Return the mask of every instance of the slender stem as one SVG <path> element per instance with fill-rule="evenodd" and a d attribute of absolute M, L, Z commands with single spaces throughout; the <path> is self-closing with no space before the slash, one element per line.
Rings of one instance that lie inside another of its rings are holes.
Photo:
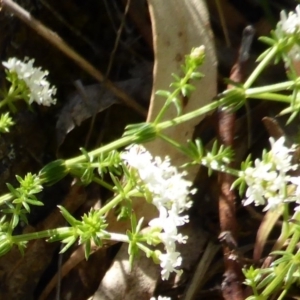
<path fill-rule="evenodd" d="M 98 177 L 94 176 L 92 180 L 96 183 L 102 186 L 111 191 L 115 191 L 114 190 L 113 186 L 109 184 L 103 180 Z"/>
<path fill-rule="evenodd" d="M 290 253 L 294 253 L 293 252 L 296 246 L 299 241 L 300 237 L 300 231 L 297 229 L 296 229 L 293 234 L 291 239 L 290 240 L 288 245 L 286 251 Z"/>
<path fill-rule="evenodd" d="M 161 133 L 159 133 L 159 137 L 170 144 L 178 150 L 182 152 L 183 154 L 187 155 L 184 149 L 181 144 L 167 136 Z M 239 171 L 231 168 L 225 165 L 222 165 L 218 167 L 220 168 L 214 169 L 213 170 L 215 171 L 224 172 L 228 174 L 232 175 L 236 177 L 239 177 Z M 202 163 L 202 161 L 199 163 L 206 167 L 208 167 L 207 164 Z M 206 157 L 202 158 L 203 159 Z"/>
<path fill-rule="evenodd" d="M 221 98 L 223 99 L 217 100 L 209 104 L 194 111 L 185 114 L 181 116 L 177 117 L 172 120 L 166 121 L 159 124 L 157 124 L 158 131 L 161 130 L 186 122 L 196 117 L 210 112 L 216 109 L 221 106 L 228 104 L 229 104 L 229 100 L 225 98 Z"/>
<path fill-rule="evenodd" d="M 20 100 L 20 95 L 18 94 L 22 91 L 21 90 L 18 84 L 16 87 L 15 83 L 12 83 L 9 90 L 7 94 L 4 98 L 0 103 L 0 108 L 4 107 L 5 105 L 9 105 L 10 103 L 15 102 L 19 100 Z"/>
<path fill-rule="evenodd" d="M 273 46 L 268 53 L 258 65 L 248 78 L 244 84 L 244 88 L 247 89 L 251 86 L 252 86 L 253 82 L 257 79 L 260 74 L 265 68 L 267 65 L 273 58 L 277 52 L 278 51 L 277 46 Z"/>
<path fill-rule="evenodd" d="M 256 284 L 254 281 L 251 287 L 253 292 L 253 294 L 257 297 L 259 295 L 256 285 Z"/>
<path fill-rule="evenodd" d="M 246 94 L 249 98 L 250 97 L 253 95 L 264 93 L 277 92 L 275 91 L 289 90 L 293 88 L 295 84 L 295 82 L 293 81 L 285 81 L 287 82 L 276 83 L 278 84 L 266 85 L 266 86 L 250 88 L 246 90 Z"/>
<path fill-rule="evenodd" d="M 114 191 L 113 186 L 106 182 L 100 178 L 95 176 L 93 176 L 92 181 L 102 186 L 111 191 Z M 72 169 L 70 169 L 70 173 L 72 176 L 80 178 L 82 175 L 82 173 L 80 171 Z"/>
<path fill-rule="evenodd" d="M 170 138 L 170 137 L 164 134 L 163 135 L 160 131 L 160 133 L 158 133 L 158 137 L 159 137 L 165 141 L 170 144 L 175 148 L 178 150 L 179 150 L 184 153 L 185 152 L 181 149 L 183 148 L 182 145 L 175 140 Z"/>
<path fill-rule="evenodd" d="M 230 175 L 237 177 L 239 177 L 239 173 L 240 171 L 233 169 L 225 165 L 226 166 L 220 166 L 220 169 L 215 171 L 224 172 Z"/>
<path fill-rule="evenodd" d="M 287 287 L 286 285 L 284 289 L 278 298 L 278 300 L 280 300 L 284 299 L 291 285 L 290 283 Z"/>
<path fill-rule="evenodd" d="M 291 263 L 287 263 L 283 268 L 281 268 L 280 272 L 277 272 L 277 275 L 264 290 L 261 295 L 264 296 L 268 296 L 272 294 L 274 290 L 278 289 L 281 285 L 284 278 L 290 267 Z"/>
<path fill-rule="evenodd" d="M 39 239 L 45 238 L 49 238 L 53 236 L 66 236 L 64 235 L 69 234 L 73 231 L 73 227 L 61 227 L 63 228 L 51 229 L 38 232 L 19 235 L 11 236 L 11 241 L 16 244 L 22 242 Z M 118 233 L 109 233 L 109 238 L 103 238 L 103 239 L 116 241 L 123 242 L 129 242 L 129 239 L 127 235 Z"/>
<path fill-rule="evenodd" d="M 166 121 L 156 125 L 158 131 L 186 122 L 198 116 L 211 112 L 217 108 L 221 105 L 225 105 L 229 103 L 228 99 L 222 99 L 211 103 L 205 106 L 194 111 L 178 117 L 173 119 L 174 120 Z M 99 156 L 99 155 L 128 145 L 137 141 L 141 138 L 137 136 L 125 136 L 116 141 L 113 142 L 102 147 L 89 152 L 89 156 Z M 86 155 L 82 155 L 66 160 L 65 163 L 66 167 L 69 168 L 75 164 L 84 162 L 86 159 Z"/>
<path fill-rule="evenodd" d="M 283 239 L 284 240 L 280 241 L 284 243 L 287 239 L 290 233 L 290 227 L 288 219 L 289 219 L 289 209 L 288 204 L 285 203 L 283 206 L 283 216 L 282 233 Z"/>
<path fill-rule="evenodd" d="M 181 89 L 180 87 L 176 89 L 175 89 L 167 99 L 164 105 L 158 114 L 154 122 L 154 124 L 158 124 L 159 123 L 172 102 L 174 98 L 176 98 L 180 93 Z M 181 79 L 181 83 L 183 87 L 190 79 L 191 73 L 195 70 L 191 69 L 185 74 L 185 75 L 183 79 Z"/>
<path fill-rule="evenodd" d="M 269 295 L 276 289 L 283 284 L 282 283 L 290 267 L 294 262 L 290 260 L 287 264 L 286 262 L 280 264 L 277 268 L 281 268 L 277 271 L 281 272 L 277 272 L 278 276 L 274 278 L 274 279 L 266 288 L 263 292 L 262 294 L 265 295 Z M 300 238 L 300 231 L 296 229 L 294 232 L 292 237 L 287 247 L 286 252 L 289 253 L 293 253 Z M 288 217 L 288 205 L 286 205 L 284 212 L 284 219 L 286 214 L 286 217 Z M 289 234 L 288 229 L 285 234 Z"/>
<path fill-rule="evenodd" d="M 148 247 L 143 244 L 138 242 L 137 245 L 139 248 L 140 249 L 143 251 L 145 251 L 143 252 L 147 254 L 150 250 Z"/>
<path fill-rule="evenodd" d="M 100 155 L 119 148 L 123 147 L 135 142 L 139 138 L 135 136 L 125 136 L 127 137 L 123 137 L 118 140 L 96 149 L 90 152 L 89 153 L 90 156 L 94 156 L 96 157 Z M 81 163 L 86 161 L 86 157 L 85 155 L 81 155 L 67 160 L 65 162 L 66 167 L 68 168 L 78 163 Z"/>
<path fill-rule="evenodd" d="M 110 236 L 109 239 L 110 240 L 121 242 L 129 243 L 129 239 L 127 235 L 126 234 L 114 233 L 109 233 Z"/>
<path fill-rule="evenodd" d="M 124 193 L 126 196 L 126 198 L 128 198 L 136 195 L 138 191 L 135 189 L 132 190 L 133 187 L 132 186 L 129 182 L 125 187 L 123 193 L 119 193 L 114 199 L 110 201 L 103 207 L 99 210 L 99 214 L 102 215 L 104 215 L 118 204 L 124 199 Z"/>
<path fill-rule="evenodd" d="M 11 238 L 14 243 L 18 243 L 27 241 L 32 240 L 46 238 L 50 238 L 51 236 L 58 235 L 64 235 L 67 233 L 68 233 L 72 232 L 73 228 L 71 227 L 61 227 L 63 228 L 51 229 L 38 232 L 12 236 Z"/>
<path fill-rule="evenodd" d="M 289 96 L 281 94 L 273 93 L 263 93 L 259 94 L 255 94 L 251 95 L 251 96 L 246 94 L 246 96 L 251 97 L 249 98 L 255 99 L 275 101 L 279 102 L 286 103 L 290 104 L 292 100 L 291 96 Z"/>

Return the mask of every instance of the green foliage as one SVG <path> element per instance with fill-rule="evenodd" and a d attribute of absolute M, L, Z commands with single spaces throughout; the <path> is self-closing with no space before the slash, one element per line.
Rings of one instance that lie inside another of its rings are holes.
<path fill-rule="evenodd" d="M 219 94 L 217 100 L 186 115 L 182 115 L 183 108 L 182 97 L 189 97 L 194 90 L 193 81 L 205 76 L 197 70 L 205 60 L 204 47 L 195 48 L 185 57 L 185 61 L 181 68 L 183 74 L 172 74 L 173 81 L 170 85 L 170 90 L 159 90 L 156 94 L 166 102 L 154 122 L 128 125 L 122 138 L 92 151 L 81 148 L 82 155 L 66 160 L 56 160 L 46 165 L 37 175 L 29 173 L 23 178 L 16 176 L 19 188 L 7 183 L 9 193 L 0 197 L 1 214 L 0 225 L 0 256 L 5 255 L 16 245 L 23 254 L 28 240 L 40 238 L 47 238 L 49 242 L 61 241 L 64 245 L 62 252 L 64 252 L 77 242 L 84 246 L 86 259 L 91 255 L 93 245 L 101 248 L 107 240 L 116 240 L 128 243 L 128 252 L 131 265 L 141 250 L 162 266 L 166 265 L 164 260 L 171 252 L 176 259 L 171 263 L 176 273 L 179 260 L 172 243 L 174 239 L 183 242 L 184 238 L 175 232 L 170 239 L 163 222 L 158 222 L 146 232 L 142 231 L 143 217 L 138 222 L 131 202 L 137 198 L 144 198 L 148 203 L 159 206 L 159 218 L 169 218 L 168 211 L 173 204 L 164 198 L 153 201 L 160 188 L 157 184 L 149 185 L 158 178 L 164 179 L 165 173 L 157 167 L 162 166 L 167 169 L 168 163 L 163 164 L 159 159 L 150 162 L 146 173 L 141 173 L 137 164 L 132 166 L 122 158 L 121 149 L 135 143 L 144 143 L 161 137 L 187 156 L 190 161 L 182 167 L 199 164 L 207 168 L 210 176 L 214 171 L 225 172 L 237 177 L 231 188 L 237 188 L 242 197 L 247 189 L 246 175 L 258 164 L 258 159 L 254 163 L 249 155 L 238 170 L 231 168 L 230 164 L 234 159 L 233 149 L 218 144 L 216 140 L 210 149 L 206 149 L 200 139 L 188 141 L 187 145 L 180 145 L 175 141 L 163 134 L 163 130 L 212 111 L 217 108 L 234 111 L 245 105 L 249 99 L 271 100 L 283 103 L 287 106 L 280 114 L 290 114 L 289 123 L 300 113 L 300 98 L 299 94 L 300 80 L 293 66 L 291 55 L 295 46 L 299 47 L 300 35 L 292 32 L 285 32 L 280 22 L 269 38 L 268 36 L 260 39 L 270 47 L 258 57 L 258 64 L 244 84 L 230 83 L 234 87 Z M 251 266 L 243 268 L 245 279 L 244 284 L 252 288 L 253 294 L 246 299 L 264 300 L 278 297 L 282 300 L 291 286 L 299 283 L 300 269 L 300 253 L 296 246 L 300 239 L 299 226 L 299 211 L 290 219 L 289 200 L 298 204 L 300 191 L 298 179 L 284 174 L 282 181 L 271 186 L 271 192 L 267 195 L 259 195 L 265 201 L 277 191 L 277 184 L 284 193 L 283 205 L 285 206 L 282 222 L 281 246 L 290 239 L 286 249 L 280 248 L 270 254 L 275 258 L 273 262 L 267 269 Z M 92 209 L 78 220 L 63 207 L 59 206 L 60 212 L 70 226 L 26 234 L 15 235 L 14 230 L 21 221 L 26 222 L 32 206 L 40 206 L 44 204 L 36 197 L 43 189 L 43 185 L 52 185 L 61 180 L 68 174 L 78 178 L 83 185 L 87 185 L 94 181 L 115 193 L 99 210 Z M 15 102 L 24 99 L 29 105 L 33 101 L 38 102 L 39 98 L 32 98 L 39 88 L 25 78 L 17 67 L 21 62 L 13 59 L 5 63 L 7 77 L 10 87 L 0 102 L 0 108 L 8 107 L 12 112 L 16 111 Z M 287 81 L 260 87 L 253 87 L 253 84 L 270 63 L 283 61 L 289 70 Z M 107 231 L 109 227 L 105 216 L 113 209 L 118 209 L 118 220 L 130 219 L 132 228 L 126 228 L 126 235 Z M 267 176 L 269 171 L 274 169 L 274 176 L 283 171 L 275 165 L 270 152 L 264 151 L 262 158 Z M 0 115 L 0 133 L 7 133 L 14 122 L 7 112 Z M 176 107 L 177 116 L 174 120 L 161 121 L 172 104 Z M 282 144 L 280 153 L 278 144 L 275 150 L 284 157 L 291 153 Z M 163 243 L 168 255 L 153 247 Z M 53 104 L 55 99 L 46 99 L 45 105 Z M 286 158 L 289 170 L 295 170 Z M 181 176 L 176 169 L 169 169 L 176 175 Z M 54 94 L 56 89 L 51 89 L 48 94 Z M 291 189 L 293 194 L 294 198 L 288 194 Z M 192 184 L 184 182 L 186 188 Z M 104 175 L 109 175 L 110 182 L 104 181 L 109 177 Z M 31 72 L 40 72 L 38 68 Z M 251 201 L 257 204 L 258 199 Z M 172 245 L 168 250 L 168 242 Z M 282 182 L 286 185 L 281 189 Z M 255 191 L 258 196 L 259 188 Z"/>

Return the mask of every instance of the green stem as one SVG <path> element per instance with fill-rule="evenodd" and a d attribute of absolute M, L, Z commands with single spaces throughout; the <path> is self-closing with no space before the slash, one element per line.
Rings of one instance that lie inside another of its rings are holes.
<path fill-rule="evenodd" d="M 291 96 L 287 95 L 289 96 L 286 95 L 274 93 L 266 93 L 256 94 L 248 95 L 246 90 L 246 96 L 253 99 L 268 100 L 275 101 L 279 102 L 286 103 L 290 104 L 292 100 Z"/>
<path fill-rule="evenodd" d="M 21 92 L 21 89 L 19 85 L 16 86 L 13 82 L 7 94 L 3 100 L 1 100 L 0 105 L 0 109 L 6 105 L 8 105 L 21 99 L 21 95 L 18 94 Z"/>
<path fill-rule="evenodd" d="M 217 100 L 209 104 L 194 111 L 185 114 L 181 116 L 177 117 L 172 120 L 169 120 L 156 125 L 158 126 L 157 127 L 158 131 L 186 122 L 196 117 L 203 115 L 212 111 L 216 109 L 221 106 L 226 106 L 226 104 L 230 104 L 232 102 L 231 101 L 225 98 L 221 98 L 223 99 Z"/>
<path fill-rule="evenodd" d="M 93 176 L 92 181 L 102 186 L 111 191 L 114 191 L 113 186 L 109 184 L 100 178 L 95 176 Z M 74 169 L 70 169 L 69 173 L 73 176 L 79 178 L 83 175 L 82 174 L 80 171 Z M 0 203 L 1 205 L 1 200 Z"/>
<path fill-rule="evenodd" d="M 258 290 L 257 289 L 256 284 L 257 283 L 253 282 L 252 286 L 251 286 L 253 294 L 257 297 L 259 296 Z"/>
<path fill-rule="evenodd" d="M 184 149 L 182 145 L 183 144 L 178 143 L 177 141 L 172 139 L 166 135 L 160 132 L 158 133 L 158 137 L 159 137 L 165 141 L 170 144 L 175 148 L 180 151 L 184 153 Z"/>
<path fill-rule="evenodd" d="M 258 65 L 248 78 L 244 84 L 244 88 L 247 89 L 251 86 L 252 86 L 253 82 L 257 79 L 260 74 L 266 67 L 276 54 L 278 51 L 277 46 L 273 46 L 268 53 Z"/>
<path fill-rule="evenodd" d="M 224 165 L 218 170 L 215 171 L 224 172 L 235 177 L 239 177 L 239 173 L 240 171 L 233 169 L 225 165 Z"/>
<path fill-rule="evenodd" d="M 188 156 L 186 153 L 185 148 L 181 144 L 167 136 L 161 133 L 160 132 L 158 136 L 168 143 L 172 145 L 174 147 L 179 151 Z M 214 169 L 214 171 L 225 172 L 236 177 L 239 177 L 239 171 L 231 168 L 225 165 L 221 165 L 220 168 L 216 169 Z M 198 162 L 201 164 L 206 167 L 208 166 L 204 164 L 201 163 L 203 162 Z"/>
<path fill-rule="evenodd" d="M 145 254 L 146 252 L 146 254 L 150 252 L 148 251 L 151 251 L 148 247 L 143 244 L 139 242 L 138 241 L 137 245 L 140 250 L 144 251 Z"/>
<path fill-rule="evenodd" d="M 267 93 L 285 90 L 289 90 L 293 88 L 295 86 L 295 82 L 293 81 L 287 81 L 285 82 L 284 82 L 268 85 L 260 87 L 249 88 L 246 90 L 246 94 L 249 98 L 250 97 L 253 95 L 259 94 L 262 93 Z"/>
<path fill-rule="evenodd" d="M 281 249 L 288 238 L 290 234 L 290 230 L 291 228 L 288 221 L 289 215 L 288 206 L 287 204 L 283 204 L 283 213 L 282 211 L 283 218 L 283 222 L 280 236 L 279 237 L 275 243 L 272 249 L 272 251 L 275 251 Z"/>
<path fill-rule="evenodd" d="M 124 198 L 124 193 L 126 196 L 126 198 L 128 198 L 132 196 L 134 196 L 139 192 L 135 189 L 132 190 L 132 185 L 128 183 L 125 187 L 123 193 L 119 193 L 115 198 L 110 201 L 103 207 L 99 210 L 99 214 L 102 215 L 104 215 L 113 208 L 121 202 Z"/>
<path fill-rule="evenodd" d="M 175 98 L 180 94 L 181 90 L 181 88 L 176 88 L 167 99 L 164 105 L 158 114 L 154 121 L 155 126 L 156 125 L 160 122 L 168 108 L 169 108 L 174 98 Z M 194 69 L 190 69 L 185 75 L 183 79 L 181 79 L 181 82 L 182 86 L 183 86 L 188 83 L 188 82 L 190 79 L 192 72 L 193 74 Z"/>
<path fill-rule="evenodd" d="M 53 236 L 65 236 L 73 232 L 74 229 L 71 227 L 61 227 L 63 228 L 51 229 L 38 232 L 19 235 L 11 236 L 11 242 L 15 244 L 32 240 L 42 239 L 45 238 L 49 238 Z M 109 233 L 109 238 L 103 238 L 107 240 L 112 240 L 122 242 L 129 242 L 129 238 L 126 234 L 114 233 Z"/>
<path fill-rule="evenodd" d="M 19 235 L 10 236 L 13 243 L 17 243 L 24 242 L 32 240 L 40 239 L 45 238 L 50 238 L 51 236 L 58 235 L 64 235 L 73 231 L 73 228 L 71 227 L 61 227 L 63 228 L 51 229 L 33 233 L 30 233 Z"/>
<path fill-rule="evenodd" d="M 289 205 L 286 203 L 284 203 L 283 210 L 283 231 L 284 231 L 286 236 L 289 236 L 290 232 L 290 225 L 289 220 L 290 216 L 289 211 Z"/>
<path fill-rule="evenodd" d="M 269 295 L 276 289 L 277 289 L 282 286 L 282 284 L 287 273 L 290 267 L 294 262 L 290 261 L 289 262 L 285 262 L 281 264 L 276 268 L 276 272 L 278 275 L 266 288 L 263 292 L 262 295 Z M 290 240 L 286 250 L 287 253 L 293 253 L 299 241 L 300 237 L 300 231 L 296 229 L 293 234 L 291 239 Z M 286 205 L 283 215 L 285 219 L 285 215 L 288 216 L 288 205 Z M 285 236 L 289 234 L 289 229 L 284 230 L 286 231 Z M 283 223 L 286 223 L 286 219 L 285 222 Z"/>
<path fill-rule="evenodd" d="M 199 116 L 210 112 L 222 105 L 225 105 L 230 102 L 226 99 L 222 98 L 221 100 L 218 100 L 187 114 L 177 117 L 172 120 L 163 122 L 156 125 L 158 131 L 174 126 L 188 121 L 194 118 Z M 108 152 L 128 145 L 138 141 L 141 137 L 133 136 L 125 136 L 116 141 L 89 152 L 89 155 L 96 157 L 100 155 Z M 73 165 L 87 161 L 85 155 L 80 155 L 76 157 L 66 160 L 65 163 L 66 167 L 69 168 Z"/>
<path fill-rule="evenodd" d="M 129 239 L 127 235 L 126 234 L 114 233 L 109 233 L 110 237 L 109 236 L 109 240 L 121 242 L 129 243 Z M 106 239 L 108 239 L 107 237 Z"/>
<path fill-rule="evenodd" d="M 286 286 L 278 298 L 278 300 L 280 300 L 284 299 L 291 285 L 290 283 L 288 286 Z"/>
<path fill-rule="evenodd" d="M 283 268 L 280 268 L 281 264 L 280 266 L 277 267 L 277 275 L 264 290 L 261 295 L 264 296 L 268 296 L 272 294 L 275 290 L 281 287 L 283 281 L 285 276 L 289 269 L 291 263 L 287 263 Z M 281 269 L 282 270 L 278 270 L 278 267 Z"/>
<path fill-rule="evenodd" d="M 127 137 L 123 137 L 116 141 L 110 143 L 106 145 L 89 152 L 89 155 L 92 156 L 96 157 L 100 155 L 111 151 L 128 145 L 133 143 L 139 139 L 139 137 L 133 136 L 125 136 Z M 76 157 L 66 160 L 65 163 L 66 167 L 69 168 L 78 163 L 81 163 L 86 161 L 86 156 L 84 155 L 80 155 Z"/>
<path fill-rule="evenodd" d="M 293 252 L 297 245 L 299 241 L 300 237 L 300 231 L 297 229 L 296 229 L 293 234 L 291 239 L 290 240 L 288 245 L 286 251 L 290 253 L 294 253 Z"/>
<path fill-rule="evenodd" d="M 93 179 L 93 183 L 94 182 L 104 187 L 108 190 L 112 191 L 112 192 L 114 191 L 114 187 L 98 177 L 94 177 Z"/>

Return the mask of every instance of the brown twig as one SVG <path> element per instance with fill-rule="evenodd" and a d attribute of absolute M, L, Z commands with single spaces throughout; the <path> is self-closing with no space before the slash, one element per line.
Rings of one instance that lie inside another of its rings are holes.
<path fill-rule="evenodd" d="M 117 97 L 127 105 L 137 111 L 140 115 L 146 116 L 147 112 L 144 108 L 133 99 L 127 95 L 124 91 L 117 87 L 110 81 L 105 79 L 104 75 L 87 61 L 83 58 L 70 47 L 62 38 L 45 26 L 39 21 L 32 17 L 31 14 L 14 2 L 10 0 L 0 0 L 0 9 L 2 8 L 13 14 L 33 29 L 40 35 L 52 44 L 58 49 L 71 59 L 79 66 L 88 73 L 100 82 L 107 88 L 113 92 Z"/>
<path fill-rule="evenodd" d="M 231 187 L 234 179 L 231 175 L 224 173 L 220 173 L 219 178 L 220 191 L 219 202 L 219 214 L 221 233 L 225 232 L 230 233 L 230 235 L 235 244 L 237 244 L 237 223 L 235 213 L 235 195 Z M 244 298 L 242 286 L 243 277 L 239 263 L 236 259 L 232 259 L 232 252 L 234 251 L 227 243 L 223 243 L 223 248 L 225 268 L 224 278 L 222 284 L 222 293 L 225 300 L 243 300 Z M 237 61 L 233 67 L 231 73 L 230 78 L 233 82 L 240 83 L 243 79 L 245 63 L 248 59 L 248 53 L 254 33 L 253 27 L 247 26 L 243 33 L 243 38 Z M 236 116 L 234 112 L 220 108 L 219 115 L 218 129 L 220 142 L 227 147 L 233 147 L 234 141 L 234 129 Z M 230 89 L 233 87 L 230 83 L 227 88 Z"/>

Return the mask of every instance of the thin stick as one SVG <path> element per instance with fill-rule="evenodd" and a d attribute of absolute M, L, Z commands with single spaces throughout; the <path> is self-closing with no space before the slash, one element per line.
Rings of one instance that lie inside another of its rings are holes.
<path fill-rule="evenodd" d="M 12 13 L 29 26 L 58 49 L 70 58 L 84 70 L 100 82 L 107 88 L 113 92 L 117 97 L 127 105 L 137 111 L 140 115 L 146 116 L 147 112 L 144 108 L 122 90 L 114 85 L 110 80 L 104 80 L 104 75 L 83 58 L 74 51 L 68 44 L 64 42 L 62 38 L 42 24 L 42 23 L 31 16 L 30 13 L 25 10 L 13 1 L 9 0 L 0 0 L 0 9 L 2 8 Z"/>
<path fill-rule="evenodd" d="M 121 23 L 117 31 L 117 35 L 115 41 L 113 49 L 110 56 L 109 62 L 105 76 L 106 78 L 109 76 L 114 60 L 117 49 L 118 48 L 121 36 L 122 33 L 124 28 L 126 19 L 129 9 L 131 2 L 131 0 L 127 0 L 124 13 L 122 17 Z"/>
<path fill-rule="evenodd" d="M 128 12 L 130 6 L 131 0 L 127 0 L 127 2 L 124 13 L 122 17 L 121 23 L 117 32 L 117 35 L 115 41 L 114 46 L 110 54 L 109 62 L 108 65 L 104 78 L 104 83 L 107 79 L 111 71 L 115 56 L 121 37 L 125 24 L 126 19 Z M 85 143 L 85 147 L 87 148 L 91 137 L 96 118 L 96 111 L 92 116 L 89 129 L 87 135 Z M 102 94 L 97 97 L 101 98 L 103 95 L 104 90 L 102 90 Z"/>
<path fill-rule="evenodd" d="M 235 195 L 231 187 L 234 180 L 232 176 L 226 173 L 220 173 L 219 176 L 220 194 L 219 199 L 219 214 L 221 233 L 226 233 L 231 237 L 232 243 L 237 245 L 236 241 L 237 235 L 237 223 L 235 213 Z M 223 248 L 225 267 L 224 279 L 222 285 L 222 293 L 225 300 L 243 300 L 244 298 L 242 286 L 243 278 L 240 265 L 238 261 L 231 258 L 233 250 L 228 243 L 223 243 Z M 230 79 L 235 82 L 242 82 L 245 68 L 245 63 L 248 60 L 250 47 L 254 33 L 254 29 L 248 25 L 243 32 L 243 37 L 237 61 L 232 68 Z M 218 126 L 219 132 L 219 138 L 222 144 L 227 147 L 233 147 L 234 143 L 235 112 L 222 109 L 219 112 L 219 122 Z M 228 89 L 232 88 L 232 86 L 228 85 Z"/>

